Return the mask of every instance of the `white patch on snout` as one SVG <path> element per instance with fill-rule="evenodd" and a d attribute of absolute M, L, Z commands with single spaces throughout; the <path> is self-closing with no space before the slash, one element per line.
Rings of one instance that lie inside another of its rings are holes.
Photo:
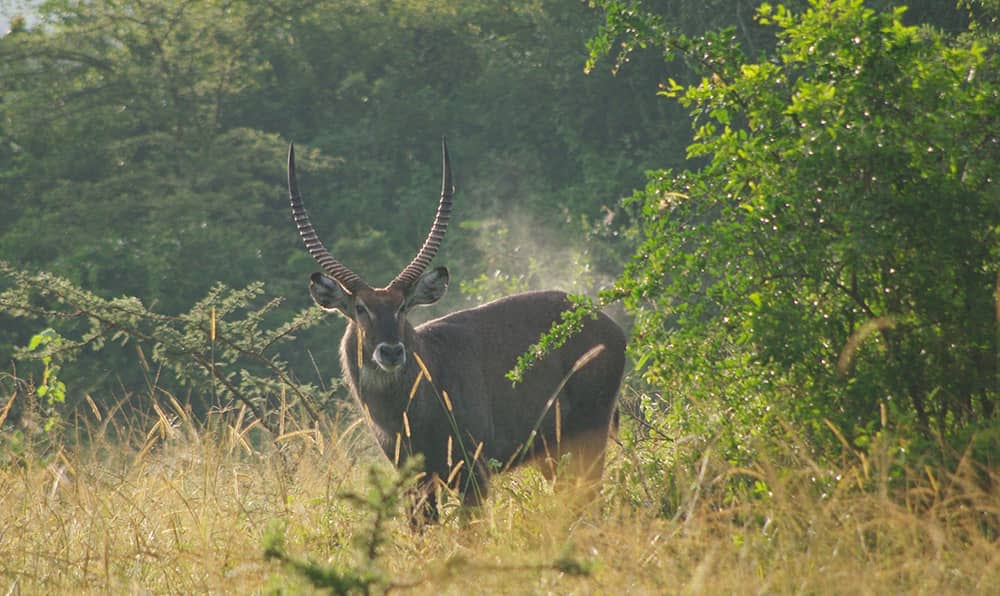
<path fill-rule="evenodd" d="M 390 373 L 394 373 L 401 369 L 405 366 L 407 358 L 407 351 L 405 347 L 400 341 L 395 344 L 389 344 L 386 342 L 381 342 L 375 346 L 372 355 L 372 361 L 384 371 Z M 387 363 L 385 364 L 380 361 L 378 357 L 383 347 L 391 349 L 399 349 L 401 353 L 401 361 L 395 366 L 389 368 Z"/>

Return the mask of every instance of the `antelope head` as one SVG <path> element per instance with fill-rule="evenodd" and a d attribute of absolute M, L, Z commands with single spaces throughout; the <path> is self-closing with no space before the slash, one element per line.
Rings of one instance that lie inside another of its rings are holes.
<path fill-rule="evenodd" d="M 339 312 L 355 326 L 360 352 L 358 359 L 359 368 L 370 361 L 379 370 L 392 374 L 400 372 L 406 363 L 412 344 L 413 328 L 406 318 L 411 308 L 436 303 L 447 290 L 449 279 L 448 269 L 441 266 L 426 272 L 441 243 L 449 222 L 454 191 L 447 145 L 442 139 L 443 172 L 441 197 L 432 226 L 422 246 L 408 265 L 384 288 L 373 288 L 352 271 L 334 258 L 318 238 L 303 205 L 296 178 L 294 146 L 290 144 L 288 158 L 288 188 L 294 220 L 307 249 L 324 271 L 311 274 L 310 293 L 315 303 L 325 310 Z"/>

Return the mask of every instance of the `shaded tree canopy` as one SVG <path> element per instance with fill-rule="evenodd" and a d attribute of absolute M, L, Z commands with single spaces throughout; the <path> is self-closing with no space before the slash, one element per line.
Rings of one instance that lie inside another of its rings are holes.
<path fill-rule="evenodd" d="M 582 238 L 616 211 L 618 200 L 662 154 L 681 149 L 659 130 L 670 124 L 652 93 L 659 75 L 656 68 L 619 78 L 584 76 L 582 46 L 598 17 L 583 4 L 417 1 L 382 3 L 347 1 L 236 3 L 159 1 L 149 2 L 46 2 L 36 26 L 16 28 L 0 40 L 0 101 L 4 141 L 0 150 L 0 189 L 6 210 L 0 225 L 0 255 L 18 266 L 52 271 L 105 297 L 135 296 L 160 313 L 183 313 L 219 281 L 233 288 L 266 279 L 269 292 L 292 299 L 271 313 L 286 317 L 308 301 L 304 283 L 314 266 L 291 226 L 284 189 L 285 150 L 290 139 L 299 144 L 303 186 L 316 225 L 332 250 L 374 284 L 385 283 L 410 259 L 430 225 L 438 184 L 437 144 L 443 134 L 451 139 L 459 186 L 458 221 L 441 254 L 459 278 L 472 280 L 470 300 L 504 289 L 547 285 L 537 250 L 564 250 L 579 270 L 613 268 L 614 247 L 592 251 Z M 5 320 L 0 335 L 4 360 L 38 330 L 34 324 Z M 306 343 L 334 370 L 334 346 L 324 329 Z M 552 285 L 586 284 L 585 277 L 566 274 Z M 296 365 L 313 375 L 313 363 L 303 355 Z M 101 364 L 102 372 L 129 368 L 112 361 Z M 452 306 L 463 300 L 453 291 Z"/>

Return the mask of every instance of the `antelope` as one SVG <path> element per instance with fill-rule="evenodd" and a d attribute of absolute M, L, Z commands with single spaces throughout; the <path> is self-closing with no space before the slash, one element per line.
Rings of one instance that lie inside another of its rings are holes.
<path fill-rule="evenodd" d="M 558 349 L 541 358 L 515 386 L 504 375 L 572 305 L 561 291 L 537 291 L 508 296 L 473 308 L 461 310 L 414 327 L 406 318 L 413 307 L 432 305 L 444 296 L 449 283 L 448 269 L 442 266 L 427 270 L 442 241 L 451 216 L 454 188 L 447 144 L 442 140 L 442 190 L 434 221 L 423 244 L 411 262 L 384 288 L 373 288 L 331 255 L 319 238 L 304 207 L 296 176 L 294 144 L 288 148 L 288 188 L 293 218 L 306 248 L 324 271 L 311 274 L 309 289 L 312 298 L 322 310 L 340 313 L 348 322 L 339 350 L 343 377 L 385 455 L 398 467 L 418 453 L 423 457 L 423 468 L 417 488 L 418 504 L 411 517 L 413 524 L 438 520 L 436 497 L 439 488 L 457 489 L 464 505 L 478 505 L 486 495 L 490 473 L 533 460 L 550 480 L 555 476 L 555 463 L 567 455 L 560 469 L 596 488 L 601 479 L 606 442 L 617 421 L 617 398 L 625 363 L 625 332 L 602 311 Z"/>

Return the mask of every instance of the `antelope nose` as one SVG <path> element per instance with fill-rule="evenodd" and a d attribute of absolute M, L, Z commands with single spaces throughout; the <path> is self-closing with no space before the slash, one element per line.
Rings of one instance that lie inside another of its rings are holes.
<path fill-rule="evenodd" d="M 397 368 L 405 362 L 405 349 L 402 343 L 391 344 L 381 343 L 376 347 L 374 356 L 376 361 L 383 369 L 389 370 Z"/>

